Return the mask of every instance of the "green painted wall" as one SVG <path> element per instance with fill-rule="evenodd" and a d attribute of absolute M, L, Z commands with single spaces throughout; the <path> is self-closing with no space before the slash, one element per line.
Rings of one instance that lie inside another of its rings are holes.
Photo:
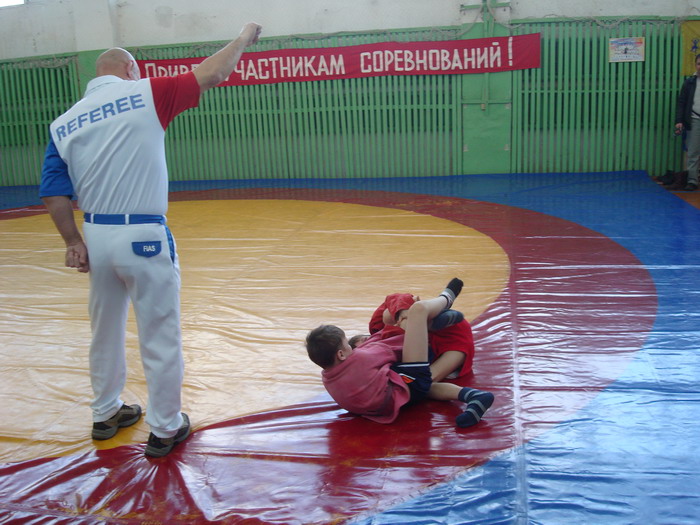
<path fill-rule="evenodd" d="M 166 144 L 171 180 L 425 176 L 517 172 L 523 173 L 646 170 L 653 175 L 681 167 L 680 142 L 671 135 L 673 110 L 680 85 L 680 23 L 669 19 L 556 20 L 526 21 L 505 27 L 488 20 L 467 27 L 429 28 L 385 32 L 262 39 L 253 51 L 300 47 L 332 47 L 390 41 L 428 41 L 535 33 L 542 34 L 542 68 L 492 74 L 387 77 L 217 88 L 204 94 L 199 107 L 180 115 L 168 129 Z M 38 184 L 49 122 L 78 99 L 93 76 L 98 50 L 70 56 L 0 62 L 0 186 Z M 611 65 L 607 58 L 608 40 L 620 36 L 645 36 L 647 56 L 644 62 Z M 130 49 L 138 59 L 159 59 L 210 55 L 221 46 L 221 42 Z"/>

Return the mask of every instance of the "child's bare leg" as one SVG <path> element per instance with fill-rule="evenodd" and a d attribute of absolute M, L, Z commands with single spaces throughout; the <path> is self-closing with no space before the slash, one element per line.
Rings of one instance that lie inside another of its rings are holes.
<path fill-rule="evenodd" d="M 445 308 L 446 300 L 442 297 L 438 297 L 433 299 L 416 302 L 409 308 L 405 322 L 402 325 L 405 331 L 402 360 L 407 363 L 428 361 L 428 329 L 427 327 L 428 319 L 435 316 Z"/>
<path fill-rule="evenodd" d="M 444 379 L 454 371 L 461 368 L 466 358 L 465 354 L 463 352 L 455 351 L 448 351 L 441 355 L 430 365 L 431 373 L 433 381 L 441 381 Z"/>
<path fill-rule="evenodd" d="M 406 319 L 401 323 L 405 331 L 402 361 L 406 363 L 428 361 L 428 321 L 447 308 L 451 307 L 453 302 L 460 292 L 463 284 L 460 279 L 453 279 L 439 296 L 435 298 L 416 302 L 409 308 Z"/>
<path fill-rule="evenodd" d="M 455 400 L 459 400 L 459 394 L 463 387 L 451 383 L 433 382 L 430 389 L 428 396 L 432 399 L 444 401 Z"/>

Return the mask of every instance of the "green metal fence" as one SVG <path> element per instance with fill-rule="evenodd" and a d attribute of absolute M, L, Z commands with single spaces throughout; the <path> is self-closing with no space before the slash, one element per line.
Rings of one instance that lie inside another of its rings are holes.
<path fill-rule="evenodd" d="M 0 186 L 38 184 L 43 157 L 48 139 L 48 126 L 58 115 L 68 109 L 79 97 L 76 61 L 74 57 L 40 61 L 34 60 L 0 63 Z"/>
<path fill-rule="evenodd" d="M 174 180 L 213 179 L 378 177 L 441 175 L 459 173 L 461 123 L 459 97 L 460 79 L 448 76 L 385 77 L 218 88 L 211 90 L 204 95 L 198 108 L 180 116 L 172 123 L 166 136 L 170 176 Z M 444 40 L 454 36 L 457 32 L 421 30 L 380 34 L 345 35 L 326 38 L 294 38 L 261 42 L 254 50 L 259 51 L 284 47 L 333 47 L 371 43 L 389 40 Z M 219 48 L 206 46 L 188 47 L 178 46 L 133 50 L 136 59 L 163 59 L 187 56 L 207 56 Z"/>
<path fill-rule="evenodd" d="M 385 77 L 218 88 L 204 94 L 199 107 L 186 112 L 173 121 L 165 137 L 169 168 L 172 180 L 426 176 L 506 171 L 524 173 L 647 170 L 653 175 L 681 165 L 680 141 L 672 136 L 673 109 L 680 84 L 680 24 L 674 20 L 557 20 L 513 24 L 511 34 L 542 33 L 542 68 L 496 74 Z M 0 63 L 0 186 L 38 184 L 49 122 L 79 98 L 81 89 L 77 65 L 80 55 L 42 61 L 34 60 Z M 259 51 L 289 47 L 331 47 L 390 41 L 441 40 L 484 37 L 489 24 L 475 24 L 467 28 L 424 29 L 363 34 L 263 40 L 253 49 Z M 630 63 L 608 63 L 608 38 L 642 36 L 646 39 L 646 61 Z M 137 59 L 160 59 L 210 55 L 220 45 L 206 44 L 133 49 Z M 508 29 L 498 25 L 495 30 L 507 34 Z"/>
<path fill-rule="evenodd" d="M 542 68 L 514 73 L 513 172 L 590 172 L 628 170 L 646 170 L 653 175 L 680 168 L 682 157 L 680 140 L 672 135 L 676 98 L 680 89 L 681 46 L 679 21 L 654 19 L 634 21 L 554 21 L 520 25 L 514 30 L 516 34 L 539 32 L 542 36 Z M 609 63 L 609 38 L 645 37 L 645 58 L 643 62 Z"/>

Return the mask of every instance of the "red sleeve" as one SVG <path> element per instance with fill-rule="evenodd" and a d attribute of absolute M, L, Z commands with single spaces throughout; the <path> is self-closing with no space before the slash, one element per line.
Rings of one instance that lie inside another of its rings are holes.
<path fill-rule="evenodd" d="M 384 301 L 375 311 L 372 316 L 369 323 L 369 333 L 373 334 L 383 329 L 385 325 L 384 325 L 382 316 L 383 312 L 386 308 L 386 304 Z"/>
<path fill-rule="evenodd" d="M 390 313 L 394 315 L 401 310 L 407 310 L 415 301 L 412 294 L 408 293 L 395 293 L 386 296 L 385 301 L 376 309 L 371 318 L 369 324 L 369 330 L 370 334 L 380 331 L 384 328 L 383 315 L 384 310 L 389 309 Z"/>
<path fill-rule="evenodd" d="M 200 92 L 200 87 L 193 72 L 183 74 L 173 77 L 166 77 L 150 78 L 156 112 L 163 128 L 166 129 L 167 127 L 178 114 L 186 110 L 197 106 L 199 102 Z"/>

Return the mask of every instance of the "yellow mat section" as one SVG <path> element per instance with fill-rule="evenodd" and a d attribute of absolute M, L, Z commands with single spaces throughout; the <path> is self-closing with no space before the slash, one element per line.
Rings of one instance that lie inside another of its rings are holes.
<path fill-rule="evenodd" d="M 195 429 L 239 416 L 305 401 L 323 394 L 318 368 L 306 358 L 303 341 L 307 331 L 321 323 L 339 324 L 351 335 L 365 331 L 370 315 L 387 294 L 398 291 L 427 296 L 437 293 L 455 275 L 463 279 L 466 287 L 455 306 L 473 320 L 501 293 L 509 277 L 509 261 L 500 246 L 483 234 L 454 222 L 412 212 L 354 204 L 291 200 L 225 200 L 172 202 L 167 219 L 178 245 L 182 275 L 182 322 L 186 372 L 183 390 L 183 409 L 190 414 Z M 90 440 L 90 390 L 87 355 L 91 335 L 87 311 L 88 277 L 63 266 L 64 247 L 47 214 L 0 221 L 0 418 L 4 423 L 0 432 L 0 462 L 61 455 L 147 440 L 148 428 L 143 420 L 105 443 Z M 128 322 L 127 349 L 129 376 L 123 400 L 147 405 L 146 387 L 139 356 L 134 315 Z"/>

